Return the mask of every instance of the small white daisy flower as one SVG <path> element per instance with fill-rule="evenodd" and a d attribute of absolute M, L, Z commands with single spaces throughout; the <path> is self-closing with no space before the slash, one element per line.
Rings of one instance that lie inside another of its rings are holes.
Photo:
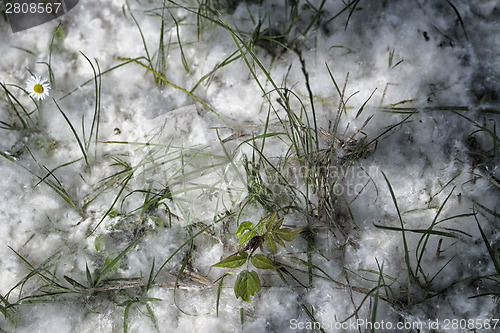
<path fill-rule="evenodd" d="M 39 76 L 35 75 L 32 75 L 28 80 L 26 84 L 26 89 L 31 97 L 38 100 L 42 100 L 46 98 L 49 94 L 51 88 L 48 80 Z"/>

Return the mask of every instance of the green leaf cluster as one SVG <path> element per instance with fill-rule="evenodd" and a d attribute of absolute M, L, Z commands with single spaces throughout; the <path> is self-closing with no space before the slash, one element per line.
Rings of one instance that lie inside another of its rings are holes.
<path fill-rule="evenodd" d="M 236 268 L 241 266 L 247 261 L 248 257 L 248 256 L 245 251 L 241 253 L 238 253 L 234 255 L 228 257 L 213 265 L 213 267 L 219 267 Z"/>
<path fill-rule="evenodd" d="M 249 256 L 246 252 L 242 252 L 230 256 L 211 266 L 216 267 L 236 268 L 243 265 L 250 259 L 251 263 L 257 268 L 262 269 L 277 269 L 281 267 L 274 264 L 272 260 L 266 256 L 262 254 L 257 254 Z"/>
<path fill-rule="evenodd" d="M 282 228 L 283 218 L 277 218 L 276 214 L 272 214 L 265 222 L 266 232 L 264 235 L 264 241 L 266 245 L 269 249 L 275 253 L 277 252 L 277 248 L 276 243 L 285 248 L 285 241 L 288 242 L 293 241 L 297 237 L 301 230 L 293 230 L 289 228 L 283 227 Z"/>
<path fill-rule="evenodd" d="M 258 237 L 262 238 L 269 249 L 275 253 L 277 252 L 277 248 L 276 243 L 284 247 L 285 247 L 285 242 L 293 241 L 302 230 L 293 230 L 282 226 L 284 218 L 278 218 L 276 213 L 273 214 L 260 220 L 258 224 L 256 225 L 249 221 L 242 222 L 238 228 L 234 235 L 240 238 L 238 242 L 239 245 L 247 244 L 248 245 L 253 238 Z M 252 250 L 256 250 L 247 246 L 242 246 L 243 251 Z M 256 242 L 260 245 L 261 242 Z"/>
<path fill-rule="evenodd" d="M 257 292 L 261 291 L 261 283 L 257 273 L 254 271 L 243 270 L 238 276 L 235 283 L 234 290 L 236 298 L 241 297 L 244 301 L 249 302 L 250 300 L 250 296 L 252 296 Z"/>
<path fill-rule="evenodd" d="M 269 249 L 276 254 L 278 244 L 285 247 L 285 242 L 293 241 L 302 230 L 293 230 L 282 226 L 283 222 L 283 218 L 278 218 L 277 214 L 274 213 L 262 219 L 256 225 L 249 221 L 241 222 L 234 235 L 239 237 L 238 244 L 241 246 L 238 252 L 224 259 L 213 265 L 215 267 L 238 268 L 246 263 L 248 268 L 239 273 L 235 283 L 234 290 L 236 298 L 240 297 L 245 301 L 249 302 L 251 297 L 261 289 L 261 284 L 258 274 L 254 271 L 249 271 L 248 266 L 250 261 L 256 269 L 279 269 L 281 266 L 274 264 L 273 260 L 263 254 L 253 254 L 257 249 L 264 242 Z"/>

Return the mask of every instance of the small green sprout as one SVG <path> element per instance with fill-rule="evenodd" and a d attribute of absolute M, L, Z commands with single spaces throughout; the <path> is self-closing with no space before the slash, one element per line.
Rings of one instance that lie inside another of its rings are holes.
<path fill-rule="evenodd" d="M 249 221 L 242 222 L 238 228 L 234 235 L 240 238 L 238 244 L 241 246 L 239 251 L 228 257 L 213 265 L 213 267 L 217 267 L 236 268 L 247 264 L 247 268 L 239 273 L 235 283 L 234 290 L 236 298 L 241 297 L 244 301 L 249 302 L 251 296 L 260 291 L 261 287 L 261 282 L 257 273 L 248 269 L 249 261 L 256 269 L 279 269 L 281 266 L 274 264 L 273 260 L 263 254 L 253 254 L 264 242 L 272 252 L 277 253 L 277 243 L 285 248 L 285 242 L 293 241 L 302 230 L 293 230 L 289 228 L 282 227 L 283 222 L 283 218 L 278 218 L 276 213 L 273 214 L 260 220 L 256 225 Z"/>

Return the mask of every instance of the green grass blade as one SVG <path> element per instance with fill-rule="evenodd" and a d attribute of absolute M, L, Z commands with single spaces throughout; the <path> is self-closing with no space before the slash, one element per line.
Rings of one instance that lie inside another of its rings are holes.
<path fill-rule="evenodd" d="M 150 305 L 146 303 L 145 305 L 148 312 L 149 317 L 150 317 L 153 324 L 156 332 L 160 332 L 159 326 L 153 311 Z M 156 299 L 154 300 L 158 300 L 160 299 Z"/>
<path fill-rule="evenodd" d="M 54 45 L 56 41 L 56 36 L 58 45 L 63 36 L 64 31 L 63 33 L 62 23 L 59 23 L 57 27 L 55 28 L 53 33 L 52 36 L 49 48 L 49 57 L 47 65 L 49 73 L 49 78 L 52 89 L 55 89 L 55 77 L 52 68 L 52 56 L 54 48 Z"/>
<path fill-rule="evenodd" d="M 320 5 L 319 7 L 316 11 L 314 16 L 306 29 L 304 30 L 303 35 L 305 36 L 310 29 L 311 29 L 314 24 L 318 23 L 320 18 L 321 14 L 323 14 L 322 10 L 326 1 L 327 0 L 323 0 Z M 298 5 L 298 2 L 297 3 Z"/>
<path fill-rule="evenodd" d="M 183 66 L 187 73 L 191 72 L 190 71 L 189 66 L 186 59 L 183 49 L 182 44 L 180 37 L 179 24 L 177 20 L 171 12 L 169 10 L 169 13 L 171 17 L 174 22 L 176 28 L 176 32 L 179 48 L 181 55 L 181 59 Z"/>
<path fill-rule="evenodd" d="M 465 36 L 467 41 L 469 38 L 466 30 L 465 27 L 464 23 L 460 14 L 457 8 L 448 0 L 446 0 L 448 4 L 452 7 L 456 14 L 462 28 Z"/>
<path fill-rule="evenodd" d="M 57 100 L 61 101 L 66 98 L 86 85 L 95 80 L 93 79 L 95 78 L 91 78 L 69 92 Z M 116 69 L 126 65 L 132 62 L 133 61 L 126 61 L 110 68 L 102 72 L 98 75 L 100 77 Z M 144 59 L 148 59 L 142 56 L 137 58 L 135 59 L 137 60 Z"/>
<path fill-rule="evenodd" d="M 428 282 L 429 285 L 431 285 L 433 281 L 448 265 L 453 260 L 458 256 L 456 255 L 455 255 L 447 261 L 439 270 Z"/>
<path fill-rule="evenodd" d="M 401 121 L 397 123 L 390 126 L 377 136 L 366 144 L 366 146 L 369 146 L 387 133 L 394 129 L 396 127 L 400 125 L 405 123 L 413 114 L 417 112 L 418 111 L 412 111 L 414 112 L 410 112 L 408 116 Z"/>
<path fill-rule="evenodd" d="M 162 8 L 162 13 L 160 19 L 161 19 L 160 28 L 160 35 L 158 48 L 157 59 L 157 64 L 156 68 L 157 72 L 163 76 L 165 76 L 166 70 L 166 58 L 164 41 L 165 23 L 165 11 L 166 7 L 165 5 L 165 1 L 163 1 Z M 155 83 L 161 87 L 163 87 L 164 82 L 155 77 Z"/>
<path fill-rule="evenodd" d="M 107 265 L 104 268 L 98 275 L 93 283 L 94 288 L 95 287 L 99 285 L 99 284 L 104 278 L 107 274 L 111 272 L 116 264 L 125 256 L 127 252 L 135 246 L 140 240 L 142 235 L 141 235 L 135 240 L 126 248 L 119 254 Z"/>
<path fill-rule="evenodd" d="M 352 15 L 356 9 L 356 6 L 359 4 L 360 0 L 356 0 L 346 5 L 350 7 L 351 4 L 353 4 L 352 8 L 350 8 L 350 11 L 347 19 L 345 25 L 345 30 L 347 30 L 348 24 Z"/>
<path fill-rule="evenodd" d="M 361 114 L 363 111 L 366 105 L 371 98 L 374 94 L 376 92 L 377 88 L 375 88 L 369 97 L 363 104 L 358 111 L 355 117 L 356 118 L 358 118 Z"/>
<path fill-rule="evenodd" d="M 1 312 L 4 316 L 4 318 L 8 318 L 10 317 L 5 307 L 0 305 L 0 314 Z"/>
<path fill-rule="evenodd" d="M 146 290 L 150 290 L 153 284 L 154 271 L 155 263 L 155 258 L 153 258 L 152 266 L 150 272 L 147 285 L 146 286 Z"/>
<path fill-rule="evenodd" d="M 119 199 L 122 193 L 125 189 L 128 183 L 133 176 L 133 175 L 132 171 L 125 179 L 119 192 L 115 198 L 109 209 L 106 212 L 96 226 L 92 230 L 89 234 L 88 236 L 92 235 L 99 226 L 113 209 L 116 203 Z"/>
<path fill-rule="evenodd" d="M 244 310 L 241 306 L 240 309 L 240 324 L 242 328 L 244 325 Z"/>
<path fill-rule="evenodd" d="M 179 253 L 182 248 L 193 241 L 195 238 L 207 230 L 212 227 L 212 225 L 208 225 L 200 230 L 195 234 L 192 236 L 182 244 L 165 260 L 156 273 L 153 280 L 157 280 L 156 279 L 166 264 L 178 253 Z M 213 223 L 217 223 L 221 221 L 227 217 L 222 217 Z"/>
<path fill-rule="evenodd" d="M 87 288 L 75 280 L 71 278 L 70 277 L 65 275 L 64 278 L 67 282 L 71 284 L 74 288 L 79 289 L 87 289 Z"/>
<path fill-rule="evenodd" d="M 9 105 L 15 113 L 17 118 L 18 118 L 23 128 L 24 129 L 28 129 L 32 126 L 34 125 L 32 120 L 31 119 L 29 114 L 22 105 L 12 93 L 7 89 L 7 85 L 6 85 L 1 82 L 0 81 L 0 86 L 4 89 L 7 99 Z M 14 102 L 18 105 L 19 105 L 23 112 L 27 117 L 27 118 L 31 124 L 29 124 L 19 112 Z M 27 93 L 25 89 L 18 87 L 22 90 Z"/>
<path fill-rule="evenodd" d="M 218 64 L 210 71 L 207 74 L 203 75 L 193 87 L 190 91 L 190 93 L 193 93 L 199 85 L 213 74 L 219 69 L 241 58 L 241 54 L 238 54 L 238 50 L 236 50 L 230 55 L 228 57 Z"/>
<path fill-rule="evenodd" d="M 47 171 L 47 173 L 45 176 L 41 177 L 36 177 L 40 179 L 39 180 L 34 186 L 35 187 L 44 182 L 46 182 L 47 178 L 51 177 L 55 179 L 57 181 L 56 182 L 60 183 L 55 176 L 55 171 L 64 167 L 68 166 L 81 160 L 83 158 L 78 158 L 78 159 L 62 164 L 58 166 L 51 170 L 50 170 L 44 166 L 43 166 L 39 164 L 43 169 Z"/>
<path fill-rule="evenodd" d="M 130 309 L 134 303 L 135 302 L 129 302 L 126 306 L 124 312 L 123 325 L 123 329 L 124 333 L 127 333 L 128 331 L 128 321 Z"/>
<path fill-rule="evenodd" d="M 314 128 L 314 132 L 316 144 L 316 151 L 319 151 L 319 143 L 318 134 L 317 119 L 314 104 L 314 99 L 312 91 L 310 87 L 308 71 L 307 73 L 306 68 L 305 60 L 303 59 L 301 54 L 299 52 L 299 59 L 301 63 L 302 69 L 303 74 L 305 78 L 306 88 L 308 92 L 311 108 L 313 119 Z"/>
<path fill-rule="evenodd" d="M 307 315 L 312 322 L 313 323 L 317 323 L 319 324 L 318 320 L 314 317 L 313 313 L 310 311 L 309 310 L 306 305 L 302 303 L 301 306 L 301 307 Z M 320 327 L 322 326 L 320 324 L 319 326 L 319 331 L 323 333 L 325 333 L 324 329 Z"/>
<path fill-rule="evenodd" d="M 86 143 L 86 150 L 88 150 L 90 146 L 92 136 L 95 129 L 95 151 L 94 155 L 97 155 L 96 151 L 97 147 L 99 128 L 101 107 L 100 106 L 101 82 L 101 73 L 99 64 L 96 58 L 95 60 L 97 68 L 97 72 L 94 66 L 91 61 L 84 53 L 80 52 L 83 55 L 90 65 L 92 69 L 94 74 L 95 96 L 95 108 L 92 122 L 88 140 Z"/>
<path fill-rule="evenodd" d="M 385 226 L 374 223 L 372 224 L 377 228 L 388 230 L 397 231 L 404 232 L 402 231 L 417 233 L 427 235 L 432 235 L 443 236 L 453 238 L 457 238 L 459 237 L 451 233 L 442 231 L 425 229 L 403 229 L 395 227 Z"/>
<path fill-rule="evenodd" d="M 168 80 L 166 78 L 156 71 L 150 66 L 148 66 L 144 64 L 137 59 L 119 57 L 118 59 L 122 61 L 129 61 L 134 62 L 142 66 L 153 73 L 155 76 L 164 82 L 177 89 L 185 93 L 196 100 L 196 101 L 216 115 L 225 125 L 229 126 L 229 124 L 214 110 L 204 102 L 202 101 L 195 95 L 185 89 L 181 87 L 176 85 Z"/>
<path fill-rule="evenodd" d="M 146 53 L 146 58 L 150 65 L 152 65 L 151 57 L 150 56 L 145 38 L 141 28 L 139 24 L 134 15 L 133 15 L 131 10 L 127 2 L 127 7 L 129 11 L 129 13 L 138 29 L 141 37 L 144 49 Z"/>
<path fill-rule="evenodd" d="M 87 263 L 86 264 L 86 275 L 87 281 L 89 285 L 89 286 L 93 288 L 95 286 L 94 283 L 92 276 Z"/>
<path fill-rule="evenodd" d="M 421 250 L 419 256 L 418 254 L 417 262 L 417 266 L 415 272 L 415 278 L 418 274 L 418 270 L 419 272 L 421 269 L 421 264 L 426 247 L 432 231 L 438 220 L 437 220 L 444 207 L 451 196 L 453 192 L 454 189 L 452 189 L 449 194 L 443 202 L 436 214 L 431 224 L 427 230 L 429 231 L 429 232 L 422 236 L 418 243 L 416 253 L 417 255 L 421 244 L 422 244 Z"/>
<path fill-rule="evenodd" d="M 371 332 L 374 333 L 375 331 L 375 326 L 376 322 L 379 297 L 379 293 L 380 289 L 383 279 L 383 263 L 381 268 L 380 264 L 376 258 L 377 265 L 379 270 L 379 277 L 377 286 L 375 292 L 373 306 L 371 316 L 371 324 L 372 322 Z"/>
<path fill-rule="evenodd" d="M 88 168 L 90 169 L 90 167 L 85 149 L 77 133 L 71 122 L 66 115 L 59 106 L 54 98 L 53 97 L 53 101 L 59 110 L 70 127 L 71 130 L 77 141 L 81 151 L 83 155 Z"/>
<path fill-rule="evenodd" d="M 411 298 L 410 285 L 411 281 L 414 277 L 410 262 L 409 250 L 406 238 L 404 223 L 402 219 L 395 195 L 391 185 L 386 175 L 382 172 L 387 184 L 390 191 L 391 196 L 395 206 L 401 226 L 401 231 L 403 243 L 404 251 L 405 262 L 407 270 L 408 278 L 408 304 L 411 304 Z"/>
<path fill-rule="evenodd" d="M 494 217 L 494 218 L 499 219 L 500 219 L 500 213 L 498 213 L 495 211 L 479 203 L 474 200 L 472 200 L 475 205 L 476 206 L 480 207 L 480 208 L 488 213 Z M 498 228 L 498 226 L 494 226 L 497 228 Z"/>
<path fill-rule="evenodd" d="M 223 282 L 225 277 L 228 275 L 232 274 L 231 272 L 227 272 L 223 274 L 218 285 L 216 303 L 216 317 L 218 317 L 219 311 L 220 300 L 220 296 L 222 289 Z"/>
<path fill-rule="evenodd" d="M 174 285 L 174 294 L 173 292 L 174 303 L 179 311 L 185 314 L 190 315 L 182 309 L 180 307 L 177 303 L 176 298 L 176 291 L 179 284 L 179 281 L 192 255 L 192 253 L 194 245 L 192 241 L 190 242 L 191 246 L 185 256 L 176 278 Z M 189 226 L 189 232 L 192 236 L 192 228 L 193 227 Z"/>
<path fill-rule="evenodd" d="M 477 218 L 476 214 L 474 214 L 475 219 L 480 232 L 483 239 L 484 243 L 493 262 L 497 273 L 500 277 L 500 259 L 499 259 L 497 250 L 492 248 L 489 241 L 480 224 Z"/>

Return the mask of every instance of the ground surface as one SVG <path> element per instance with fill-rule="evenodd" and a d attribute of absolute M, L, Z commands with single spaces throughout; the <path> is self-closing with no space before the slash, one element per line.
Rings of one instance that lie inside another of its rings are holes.
<path fill-rule="evenodd" d="M 58 20 L 13 34 L 4 18 L 0 18 L 0 122 L 0 238 L 0 311 L 0 328 L 8 332 L 194 332 L 265 332 L 312 331 L 315 319 L 317 330 L 363 332 L 372 324 L 380 331 L 421 332 L 461 331 L 492 332 L 500 315 L 498 305 L 500 264 L 498 258 L 499 230 L 498 144 L 500 52 L 500 7 L 495 0 L 472 4 L 467 1 L 351 1 L 348 7 L 341 1 L 188 1 L 182 2 L 85 0 Z M 265 254 L 281 270 L 256 268 L 258 262 L 231 269 L 211 266 L 238 251 L 238 224 L 271 220 L 283 218 L 282 228 L 303 231 L 274 253 L 266 240 L 252 255 Z M 257 272 L 262 286 L 248 302 L 236 297 L 232 286 L 245 270 Z M 31 73 L 51 79 L 51 95 L 43 101 L 31 100 L 23 89 Z"/>

